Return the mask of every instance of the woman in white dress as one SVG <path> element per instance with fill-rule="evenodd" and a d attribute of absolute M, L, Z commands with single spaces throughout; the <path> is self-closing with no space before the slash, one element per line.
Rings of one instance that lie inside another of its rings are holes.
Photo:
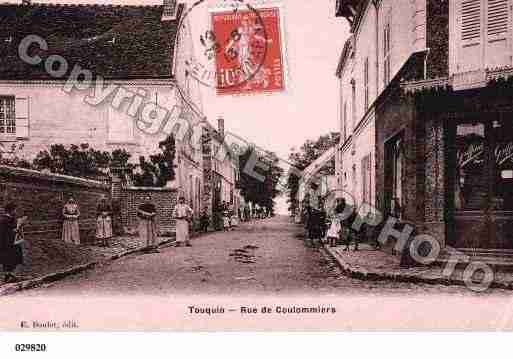
<path fill-rule="evenodd" d="M 176 221 L 176 246 L 179 247 L 183 242 L 187 247 L 191 247 L 189 232 L 189 223 L 192 218 L 193 214 L 193 210 L 185 203 L 185 198 L 182 196 L 180 196 L 179 201 L 176 206 L 173 212 L 173 217 Z"/>
<path fill-rule="evenodd" d="M 75 201 L 73 197 L 70 197 L 66 203 L 63 208 L 63 215 L 64 219 L 63 223 L 62 238 L 65 243 L 80 244 L 79 225 L 78 218 L 79 220 L 80 212 L 78 206 Z"/>

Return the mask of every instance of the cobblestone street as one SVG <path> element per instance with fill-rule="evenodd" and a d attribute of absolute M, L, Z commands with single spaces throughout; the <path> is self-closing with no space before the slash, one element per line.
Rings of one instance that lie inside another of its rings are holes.
<path fill-rule="evenodd" d="M 202 294 L 223 295 L 238 294 L 299 295 L 329 294 L 350 295 L 368 294 L 389 295 L 455 294 L 463 296 L 510 295 L 508 290 L 491 290 L 483 294 L 478 294 L 459 286 L 425 285 L 387 281 L 374 282 L 349 278 L 343 275 L 337 265 L 324 251 L 307 247 L 298 236 L 301 229 L 284 216 L 242 225 L 235 231 L 213 233 L 193 240 L 193 247 L 174 248 L 170 245 L 162 247 L 159 254 L 134 254 L 42 287 L 18 293 L 17 296 L 60 295 L 79 294 L 96 295 L 135 294 L 154 295 L 177 294 Z"/>

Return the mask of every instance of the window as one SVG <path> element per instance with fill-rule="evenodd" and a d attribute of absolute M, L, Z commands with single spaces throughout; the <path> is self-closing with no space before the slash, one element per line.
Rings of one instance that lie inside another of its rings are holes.
<path fill-rule="evenodd" d="M 383 33 L 383 60 L 384 58 L 383 69 L 384 72 L 383 77 L 384 87 L 386 87 L 390 81 L 391 71 L 391 38 L 390 23 L 387 23 L 384 28 Z"/>
<path fill-rule="evenodd" d="M 347 138 L 347 119 L 348 121 L 347 114 L 347 101 L 344 102 L 343 113 L 343 139 L 346 140 Z"/>
<path fill-rule="evenodd" d="M 461 210 L 484 211 L 488 208 L 498 211 L 513 211 L 513 126 L 511 120 L 499 115 L 490 120 L 472 120 L 463 121 L 455 125 L 455 140 L 454 192 L 454 210 Z"/>
<path fill-rule="evenodd" d="M 362 175 L 362 199 L 363 203 L 372 204 L 372 194 L 371 190 L 372 184 L 372 171 L 371 167 L 372 165 L 371 154 L 369 154 L 362 159 L 361 167 Z"/>
<path fill-rule="evenodd" d="M 508 0 L 488 0 L 487 17 L 487 33 L 489 37 L 499 36 L 500 37 L 506 35 L 508 31 Z"/>
<path fill-rule="evenodd" d="M 472 41 L 479 40 L 481 36 L 481 0 L 462 0 L 461 19 L 462 19 L 461 36 L 462 40 L 467 41 Z"/>
<path fill-rule="evenodd" d="M 356 83 L 354 79 L 351 80 L 352 92 L 352 123 L 353 131 L 356 126 L 357 122 L 356 103 Z"/>
<path fill-rule="evenodd" d="M 8 135 L 16 136 L 16 121 L 15 100 L 15 96 L 2 96 L 0 99 L 0 136 Z"/>
<path fill-rule="evenodd" d="M 369 61 L 368 56 L 366 59 L 365 57 L 364 68 L 364 105 L 365 111 L 367 111 L 369 107 Z"/>
<path fill-rule="evenodd" d="M 404 171 L 404 153 L 403 134 L 400 133 L 386 142 L 385 147 L 385 208 L 388 214 L 400 219 L 403 213 L 404 200 L 403 195 Z"/>
<path fill-rule="evenodd" d="M 356 195 L 357 191 L 357 171 L 356 164 L 353 164 L 352 169 L 352 186 L 351 193 L 353 196 Z"/>
<path fill-rule="evenodd" d="M 510 2 L 507 0 L 458 0 L 456 7 L 459 16 L 455 17 L 457 39 L 456 54 L 455 58 L 456 62 L 456 72 L 462 73 L 463 72 L 481 70 L 487 68 L 494 68 L 512 65 L 511 50 L 510 44 L 511 38 L 511 27 L 512 29 Z"/>

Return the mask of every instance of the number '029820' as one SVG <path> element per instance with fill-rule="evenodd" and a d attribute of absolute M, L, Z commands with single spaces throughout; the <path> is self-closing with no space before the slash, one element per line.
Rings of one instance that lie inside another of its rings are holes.
<path fill-rule="evenodd" d="M 46 344 L 16 344 L 15 347 L 15 351 L 20 352 L 45 352 L 47 348 Z"/>

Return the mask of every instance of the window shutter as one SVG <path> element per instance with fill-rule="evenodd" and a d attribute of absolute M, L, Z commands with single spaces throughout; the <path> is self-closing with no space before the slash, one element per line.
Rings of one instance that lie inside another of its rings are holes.
<path fill-rule="evenodd" d="M 509 33 L 511 26 L 510 17 L 509 0 L 488 0 L 486 12 L 486 25 L 487 23 L 486 34 L 487 38 L 486 45 L 486 67 L 491 68 L 508 66 L 511 65 L 511 54 L 509 42 L 511 41 Z"/>
<path fill-rule="evenodd" d="M 480 42 L 481 36 L 482 17 L 481 14 L 482 11 L 481 6 L 482 6 L 481 1 L 483 0 L 463 0 L 461 8 L 461 37 L 463 41 L 467 41 Z"/>
<path fill-rule="evenodd" d="M 16 127 L 16 137 L 25 139 L 29 137 L 29 132 L 30 100 L 29 98 L 23 98 L 15 98 L 15 105 Z"/>
<path fill-rule="evenodd" d="M 488 26 L 487 30 L 488 36 L 502 35 L 503 36 L 507 34 L 508 26 L 508 0 L 489 0 L 488 3 L 487 20 Z"/>
<path fill-rule="evenodd" d="M 457 66 L 456 71 L 460 73 L 482 69 L 484 64 L 483 51 L 483 39 L 482 41 L 484 19 L 483 12 L 485 0 L 460 0 L 458 3 L 458 14 L 457 19 L 459 39 L 458 44 Z"/>

